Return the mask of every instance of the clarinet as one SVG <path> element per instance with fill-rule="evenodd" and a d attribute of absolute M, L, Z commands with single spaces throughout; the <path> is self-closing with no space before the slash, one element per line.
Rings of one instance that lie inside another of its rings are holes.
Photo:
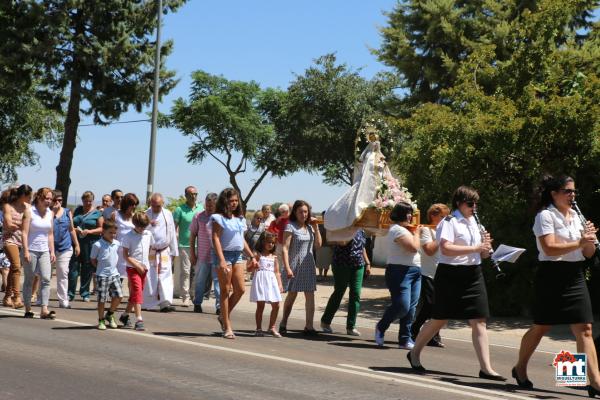
<path fill-rule="evenodd" d="M 506 274 L 501 270 L 499 262 L 491 257 L 494 251 L 492 247 L 489 251 L 490 256 L 490 260 L 493 266 L 496 270 L 497 271 L 496 278 L 497 279 L 503 278 Z M 473 216 L 476 222 L 480 232 L 483 241 L 484 233 L 485 235 L 485 230 L 481 224 L 479 218 L 479 217 L 475 209 L 473 209 Z"/>
<path fill-rule="evenodd" d="M 586 224 L 587 226 L 587 221 L 585 217 L 584 217 L 575 200 L 571 201 L 571 206 L 578 216 L 585 231 Z M 600 243 L 596 236 L 595 245 L 595 246 L 597 254 L 600 254 Z"/>

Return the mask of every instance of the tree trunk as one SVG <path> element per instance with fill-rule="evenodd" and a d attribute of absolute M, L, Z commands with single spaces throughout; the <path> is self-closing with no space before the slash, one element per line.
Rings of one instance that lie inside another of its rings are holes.
<path fill-rule="evenodd" d="M 81 79 L 73 79 L 71 82 L 68 109 L 64 124 L 64 136 L 59 163 L 56 168 L 57 175 L 56 180 L 56 189 L 61 190 L 63 195 L 63 206 L 67 206 L 68 202 L 69 189 L 71 181 L 70 174 L 74 152 L 76 146 L 77 132 L 80 120 L 81 84 Z"/>

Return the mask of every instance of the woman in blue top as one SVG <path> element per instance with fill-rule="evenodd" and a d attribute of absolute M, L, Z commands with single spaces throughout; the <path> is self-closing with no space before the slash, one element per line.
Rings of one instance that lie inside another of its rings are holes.
<path fill-rule="evenodd" d="M 213 263 L 218 266 L 217 270 L 220 289 L 220 297 L 221 311 L 218 318 L 224 332 L 223 338 L 235 339 L 231 324 L 230 313 L 243 295 L 245 290 L 244 279 L 244 260 L 242 256 L 244 252 L 251 261 L 250 269 L 253 269 L 256 265 L 253 253 L 244 238 L 244 233 L 247 227 L 238 193 L 235 189 L 227 188 L 220 193 L 216 205 L 216 213 L 211 215 L 209 222 L 212 228 L 212 239 L 214 251 Z"/>
<path fill-rule="evenodd" d="M 90 254 L 92 246 L 101 236 L 102 226 L 104 219 L 100 211 L 93 207 L 94 195 L 91 191 L 85 191 L 81 197 L 83 205 L 76 208 L 73 217 L 73 221 L 77 235 L 80 247 L 80 253 L 78 257 L 72 257 L 69 267 L 69 275 L 68 296 L 70 301 L 74 300 L 77 284 L 78 277 L 80 280 L 80 295 L 85 302 L 90 302 L 89 298 L 90 294 L 89 289 L 92 277 L 92 274 L 95 269 L 90 262 Z"/>
<path fill-rule="evenodd" d="M 70 261 L 73 254 L 78 257 L 80 253 L 79 243 L 75 231 L 71 211 L 70 209 L 62 207 L 63 196 L 61 190 L 53 190 L 53 202 L 52 209 L 54 217 L 53 230 L 54 228 L 54 243 L 56 258 L 57 296 L 60 308 L 70 308 L 68 296 L 69 268 Z"/>

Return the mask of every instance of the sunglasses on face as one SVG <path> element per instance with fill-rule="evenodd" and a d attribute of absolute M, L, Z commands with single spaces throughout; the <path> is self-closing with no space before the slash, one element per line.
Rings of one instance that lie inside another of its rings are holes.
<path fill-rule="evenodd" d="M 576 194 L 575 195 L 579 192 L 575 189 L 560 189 L 560 191 L 568 195 L 572 194 Z"/>
<path fill-rule="evenodd" d="M 468 206 L 466 207 L 473 208 L 477 203 L 473 201 L 472 201 L 468 201 L 464 203 Z"/>
<path fill-rule="evenodd" d="M 61 198 L 56 198 L 52 201 L 57 202 L 62 202 L 63 199 Z"/>

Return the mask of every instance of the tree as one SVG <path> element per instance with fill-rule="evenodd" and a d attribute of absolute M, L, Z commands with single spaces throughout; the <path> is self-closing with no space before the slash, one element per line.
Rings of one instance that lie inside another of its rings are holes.
<path fill-rule="evenodd" d="M 533 218 L 532 201 L 543 173 L 567 173 L 574 177 L 582 191 L 581 202 L 588 217 L 594 219 L 600 216 L 591 206 L 599 200 L 597 190 L 600 186 L 596 171 L 600 168 L 600 42 L 594 29 L 585 34 L 568 29 L 582 14 L 581 4 L 567 4 L 558 0 L 537 1 L 534 9 L 526 8 L 510 22 L 502 59 L 498 58 L 497 47 L 492 43 L 482 42 L 472 45 L 473 51 L 457 65 L 456 78 L 440 94 L 447 102 L 425 102 L 415 107 L 410 117 L 398 121 L 398 134 L 404 139 L 393 162 L 406 178 L 407 185 L 421 204 L 449 201 L 452 191 L 461 184 L 469 184 L 481 190 L 480 214 L 499 244 L 505 242 L 529 249 L 516 267 L 508 266 L 509 278 L 506 282 L 489 281 L 491 303 L 495 312 L 501 314 L 517 314 L 528 304 L 533 273 L 532 265 L 537 253 L 531 229 Z"/>
<path fill-rule="evenodd" d="M 285 96 L 283 92 L 273 89 L 262 90 L 256 82 L 234 81 L 202 71 L 195 71 L 192 75 L 193 80 L 191 95 L 187 101 L 182 98 L 176 100 L 171 110 L 171 115 L 162 119 L 186 136 L 191 136 L 197 139 L 189 149 L 187 157 L 189 162 L 200 163 L 207 157 L 211 157 L 220 163 L 226 170 L 232 187 L 240 193 L 240 198 L 245 206 L 266 176 L 281 176 L 297 170 L 297 164 L 288 157 L 282 137 L 274 131 L 273 121 L 281 117 L 281 109 Z M 260 173 L 245 197 L 237 181 L 238 175 L 246 172 L 249 164 Z"/>
<path fill-rule="evenodd" d="M 491 45 L 495 62 L 502 62 L 510 59 L 512 43 L 510 41 L 511 28 L 529 13 L 544 8 L 547 2 L 543 0 L 510 1 L 502 0 L 405 0 L 398 3 L 392 11 L 387 14 L 389 24 L 381 29 L 383 41 L 380 49 L 375 52 L 381 62 L 396 69 L 403 88 L 407 90 L 404 101 L 408 106 L 416 106 L 423 102 L 448 103 L 442 91 L 455 85 L 459 66 L 482 45 Z M 597 0 L 582 0 L 569 3 L 574 8 L 573 17 L 553 38 L 557 44 L 563 44 L 568 37 L 575 35 L 578 41 L 585 40 L 585 31 L 591 28 L 590 17 Z M 479 79 L 480 86 L 484 89 L 494 87 L 494 83 Z"/>
<path fill-rule="evenodd" d="M 16 2 L 5 2 L 3 13 L 18 26 L 26 27 L 33 37 L 25 44 L 20 47 L 21 56 L 27 63 L 19 62 L 19 56 L 6 61 L 7 68 L 0 69 L 0 74 L 11 76 L 31 73 L 38 79 L 37 96 L 48 108 L 65 113 L 63 142 L 57 171 L 56 188 L 62 190 L 66 202 L 71 181 L 70 173 L 81 115 L 92 116 L 95 124 L 105 124 L 116 119 L 132 105 L 140 113 L 143 106 L 148 104 L 152 95 L 154 42 L 150 36 L 156 27 L 156 1 L 105 0 L 91 3 L 67 0 L 25 0 Z M 166 93 L 176 85 L 173 72 L 161 69 L 161 94 Z M 164 12 L 176 11 L 186 0 L 165 0 Z M 167 41 L 161 48 L 161 57 L 166 58 L 171 53 L 172 43 Z M 19 44 L 9 40 L 0 44 L 2 54 Z"/>
<path fill-rule="evenodd" d="M 287 151 L 305 169 L 322 173 L 326 183 L 351 185 L 355 159 L 359 152 L 366 143 L 366 139 L 359 134 L 359 130 L 367 120 L 383 118 L 382 113 L 386 104 L 394 98 L 393 89 L 395 81 L 386 75 L 380 75 L 371 80 L 367 80 L 359 75 L 359 71 L 349 69 L 345 64 L 336 64 L 335 54 L 328 54 L 315 60 L 315 65 L 307 69 L 303 75 L 299 75 L 289 86 L 283 112 L 284 117 L 275 122 L 277 131 L 284 135 L 288 144 Z M 380 138 L 384 143 L 383 149 L 390 148 L 387 144 L 391 139 L 384 130 Z"/>
<path fill-rule="evenodd" d="M 36 165 L 38 158 L 32 146 L 36 143 L 55 144 L 60 138 L 58 133 L 61 127 L 61 120 L 57 114 L 47 109 L 37 100 L 32 92 L 18 93 L 13 92 L 9 95 L 6 90 L 6 85 L 0 85 L 0 183 L 17 180 L 16 167 Z"/>

